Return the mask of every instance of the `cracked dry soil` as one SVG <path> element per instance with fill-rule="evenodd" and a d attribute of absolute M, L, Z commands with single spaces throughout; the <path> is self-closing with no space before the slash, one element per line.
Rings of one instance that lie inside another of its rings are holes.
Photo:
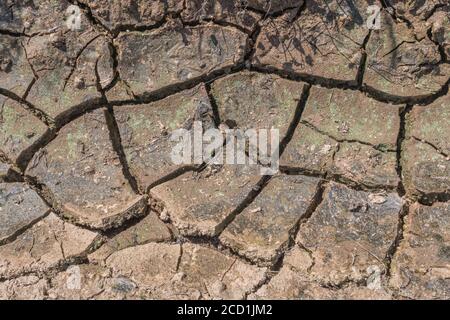
<path fill-rule="evenodd" d="M 0 299 L 445 299 L 450 299 L 450 3 L 445 0 L 410 1 L 266 0 L 233 1 L 229 0 L 4 0 L 0 2 Z M 232 122 L 239 128 L 279 128 L 283 140 L 279 174 L 264 178 L 241 166 L 175 166 L 170 160 L 169 131 L 191 125 L 194 120 L 202 121 L 205 129 Z M 366 26 L 368 5 L 381 6 L 381 30 L 369 30 Z M 72 4 L 80 8 L 80 30 L 67 29 L 68 9 Z"/>

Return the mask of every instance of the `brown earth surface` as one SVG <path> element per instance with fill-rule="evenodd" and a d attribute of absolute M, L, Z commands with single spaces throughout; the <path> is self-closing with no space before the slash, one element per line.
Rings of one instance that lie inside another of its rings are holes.
<path fill-rule="evenodd" d="M 450 3 L 446 0 L 409 1 L 311 0 L 183 0 L 1 0 L 0 5 L 0 299 L 450 299 Z M 282 143 L 279 172 L 273 176 L 261 176 L 251 166 L 202 164 L 174 165 L 170 158 L 170 132 L 178 128 L 192 129 L 194 121 L 201 121 L 204 128 L 279 129 Z M 381 30 L 370 30 L 366 24 L 369 4 L 381 7 Z M 80 29 L 68 28 L 67 22 L 79 9 Z"/>

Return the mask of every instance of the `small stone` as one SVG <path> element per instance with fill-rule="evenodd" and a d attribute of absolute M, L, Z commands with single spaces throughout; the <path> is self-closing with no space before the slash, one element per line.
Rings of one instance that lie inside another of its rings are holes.
<path fill-rule="evenodd" d="M 186 274 L 182 272 L 180 272 L 176 273 L 172 278 L 172 281 L 176 282 L 183 281 L 183 280 L 186 276 Z"/>
<path fill-rule="evenodd" d="M 369 201 L 374 204 L 382 204 L 386 202 L 386 197 L 382 195 L 376 194 L 370 194 L 368 197 Z"/>

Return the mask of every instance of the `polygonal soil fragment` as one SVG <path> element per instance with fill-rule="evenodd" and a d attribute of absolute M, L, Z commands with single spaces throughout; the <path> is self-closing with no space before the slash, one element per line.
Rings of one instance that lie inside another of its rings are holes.
<path fill-rule="evenodd" d="M 89 256 L 89 261 L 98 261 L 104 260 L 109 257 L 113 253 L 129 247 L 145 244 L 151 242 L 161 242 L 170 240 L 172 237 L 171 233 L 168 228 L 157 216 L 154 212 L 151 212 L 141 221 L 116 235 L 110 239 L 99 249 Z"/>
<path fill-rule="evenodd" d="M 79 2 L 86 4 L 91 9 L 93 16 L 97 19 L 106 27 L 111 31 L 129 28 L 149 27 L 161 22 L 165 16 L 166 12 L 166 1 L 160 0 L 153 1 L 141 0 L 134 1 L 128 0 L 82 0 Z"/>
<path fill-rule="evenodd" d="M 182 234 L 193 235 L 207 235 L 214 236 L 221 232 L 223 228 L 232 216 L 234 211 L 244 200 L 257 184 L 260 178 L 250 166 L 228 165 L 220 167 L 209 167 L 200 173 L 193 173 L 189 172 L 154 188 L 150 191 L 151 195 L 163 203 L 166 210 L 161 216 L 169 216 L 174 225 L 179 229 Z"/>
<path fill-rule="evenodd" d="M 181 12 L 181 17 L 184 23 L 192 23 L 211 20 L 219 22 L 229 23 L 245 29 L 247 33 L 252 31 L 260 18 L 260 15 L 248 10 L 245 4 L 238 1 L 218 0 L 187 0 L 185 3 L 185 9 Z"/>
<path fill-rule="evenodd" d="M 397 173 L 397 161 L 396 152 L 383 152 L 366 145 L 357 143 L 347 143 L 345 142 L 340 144 L 339 149 L 335 155 L 333 164 L 329 171 L 339 179 L 355 185 L 362 184 L 371 188 L 378 188 L 385 187 L 393 189 L 397 186 L 400 179 Z"/>
<path fill-rule="evenodd" d="M 448 203 L 439 203 L 429 207 L 416 204 L 411 207 L 409 215 L 406 218 L 406 225 L 403 239 L 392 262 L 392 277 L 390 283 L 393 287 L 397 289 L 400 295 L 406 297 L 414 299 L 450 299 L 450 293 L 450 207 Z"/>
<path fill-rule="evenodd" d="M 107 40 L 87 25 L 82 31 L 70 31 L 64 34 L 58 33 L 47 35 L 39 35 L 32 38 L 26 43 L 26 48 L 30 62 L 38 77 L 27 96 L 28 100 L 47 114 L 59 122 L 66 119 L 73 113 L 78 113 L 94 104 L 99 104 L 101 95 L 97 88 L 107 86 L 113 79 L 112 62 Z"/>
<path fill-rule="evenodd" d="M 289 72 L 295 72 L 303 75 L 330 78 L 338 80 L 355 81 L 362 55 L 361 50 L 364 40 L 368 32 L 366 25 L 366 8 L 374 1 L 351 1 L 341 2 L 333 0 L 328 2 L 320 1 L 307 1 L 305 10 L 295 22 L 291 12 L 275 19 L 270 19 L 264 24 L 256 45 L 256 51 L 253 62 L 256 66 L 280 69 Z"/>
<path fill-rule="evenodd" d="M 403 148 L 404 150 L 402 161 L 403 161 L 403 169 L 402 174 L 404 178 L 404 183 L 408 191 L 414 196 L 420 197 L 424 201 L 429 202 L 443 197 L 447 197 L 450 193 L 450 164 L 448 155 L 443 155 L 434 148 L 426 143 L 412 139 L 405 141 Z"/>
<path fill-rule="evenodd" d="M 201 293 L 201 296 L 209 296 L 209 299 L 243 299 L 247 292 L 251 291 L 254 287 L 263 280 L 265 269 L 243 263 L 236 258 L 229 257 L 221 253 L 208 248 L 190 244 L 183 244 L 183 252 L 179 267 L 179 277 L 181 286 L 194 287 Z"/>
<path fill-rule="evenodd" d="M 317 300 L 328 299 L 335 299 L 339 300 L 344 299 L 366 300 L 387 299 L 391 299 L 390 295 L 381 285 L 381 275 L 379 270 L 370 270 L 373 281 L 367 281 L 366 286 L 361 285 L 359 286 L 351 284 L 337 288 L 330 288 L 322 285 L 310 277 L 308 273 L 308 268 L 312 267 L 313 261 L 306 251 L 298 247 L 294 247 L 286 256 L 284 260 L 283 265 L 279 273 L 274 276 L 270 281 L 253 294 L 249 295 L 249 299 L 304 299 L 308 300 L 313 299 Z"/>
<path fill-rule="evenodd" d="M 32 272 L 43 272 L 51 268 L 56 267 L 64 262 L 69 262 L 84 254 L 89 247 L 93 244 L 97 234 L 74 226 L 65 222 L 52 213 L 50 215 L 35 224 L 30 228 L 16 238 L 13 242 L 0 246 L 0 277 L 11 277 L 20 274 Z"/>
<path fill-rule="evenodd" d="M 308 209 L 313 205 L 318 189 L 319 179 L 299 176 L 275 176 L 250 205 L 241 213 L 235 219 L 224 231 L 220 236 L 220 240 L 235 251 L 254 261 L 260 261 L 268 263 L 272 262 L 279 256 L 281 252 L 288 243 L 290 237 L 295 230 L 301 218 L 308 214 Z"/>
<path fill-rule="evenodd" d="M 347 280 L 360 281 L 367 277 L 369 268 L 377 268 L 384 272 L 384 259 L 396 237 L 398 218 L 402 205 L 402 201 L 397 194 L 376 194 L 360 191 L 355 191 L 339 184 L 331 183 L 324 193 L 323 201 L 307 222 L 301 225 L 296 241 L 310 254 L 315 263 L 309 268 L 310 275 L 322 283 L 336 285 Z"/>
<path fill-rule="evenodd" d="M 396 143 L 400 127 L 399 108 L 376 101 L 359 92 L 313 87 L 310 92 L 301 121 L 280 159 L 280 164 L 289 168 L 322 173 L 328 172 L 348 182 L 362 184 L 371 187 L 381 187 L 396 188 L 398 181 L 396 170 Z"/>
<path fill-rule="evenodd" d="M 328 170 L 333 160 L 333 156 L 335 153 L 339 144 L 338 142 L 330 137 L 315 130 L 306 125 L 300 123 L 297 127 L 292 138 L 280 158 L 280 166 L 289 169 L 300 169 L 304 171 L 323 174 Z"/>
<path fill-rule="evenodd" d="M 0 106 L 0 153 L 6 156 L 9 160 L 14 162 L 19 165 L 23 164 L 24 160 L 30 156 L 31 149 L 45 139 L 49 133 L 47 126 L 36 117 L 22 105 L 12 100 L 8 99 Z"/>
<path fill-rule="evenodd" d="M 46 280 L 35 275 L 28 275 L 16 278 L 2 282 L 0 282 L 0 299 L 5 300 L 41 300 L 45 299 L 48 288 L 48 285 Z"/>
<path fill-rule="evenodd" d="M 123 174 L 121 164 L 110 140 L 108 126 L 104 114 L 104 110 L 100 109 L 82 116 L 66 126 L 59 132 L 58 137 L 35 155 L 25 173 L 44 185 L 55 206 L 71 219 L 94 228 L 104 229 L 119 225 L 125 220 L 142 214 L 146 205 L 144 197 L 135 194 Z"/>
<path fill-rule="evenodd" d="M 437 10 L 429 20 L 432 26 L 431 29 L 431 36 L 432 40 L 440 45 L 443 49 L 446 56 L 447 60 L 450 59 L 450 34 L 448 31 L 450 28 L 450 5 L 446 7 Z"/>
<path fill-rule="evenodd" d="M 190 244 L 159 244 L 152 243 L 118 251 L 109 257 L 103 265 L 83 265 L 58 274 L 52 281 L 52 288 L 49 292 L 49 296 L 54 299 L 74 298 L 79 299 L 95 298 L 102 299 L 241 299 L 263 279 L 264 269 L 248 265 L 214 250 L 208 248 Z M 81 275 L 81 280 L 74 289 L 68 291 L 67 284 L 73 274 Z"/>
<path fill-rule="evenodd" d="M 386 0 L 385 4 L 389 6 L 389 11 L 393 9 L 396 16 L 410 25 L 418 37 L 423 37 L 426 33 L 432 23 L 436 21 L 435 18 L 443 13 L 448 13 L 450 8 L 448 1 L 444 0 L 428 0 L 424 1 L 420 0 L 407 1 L 399 0 Z"/>
<path fill-rule="evenodd" d="M 437 93 L 448 80 L 449 66 L 441 63 L 441 57 L 438 46 L 426 37 L 417 39 L 415 32 L 402 23 L 396 23 L 389 14 L 383 12 L 382 19 L 381 30 L 373 30 L 366 48 L 368 55 L 367 62 L 367 66 L 364 77 L 364 83 L 369 86 L 383 92 L 393 95 L 406 97 L 411 96 L 418 96 Z"/>
<path fill-rule="evenodd" d="M 11 32 L 20 32 L 22 28 L 19 24 L 18 20 L 14 21 L 12 12 L 11 8 L 14 3 L 13 0 L 5 0 L 0 3 L 0 29 L 3 30 L 7 30 Z"/>
<path fill-rule="evenodd" d="M 407 127 L 408 131 L 407 133 L 408 137 L 414 137 L 418 139 L 427 142 L 435 147 L 440 153 L 450 153 L 450 142 L 448 139 L 448 129 L 450 126 L 450 95 L 448 95 L 438 99 L 425 107 L 419 106 L 413 108 L 409 116 L 410 118 L 410 122 Z"/>
<path fill-rule="evenodd" d="M 145 105 L 115 107 L 114 112 L 116 116 L 122 143 L 130 170 L 137 179 L 141 189 L 145 190 L 160 179 L 187 165 L 173 163 L 171 154 L 176 142 L 171 141 L 171 134 L 178 129 L 193 130 L 194 121 L 200 122 L 205 131 L 213 126 L 213 112 L 204 86 L 199 86 L 191 90 L 184 91 L 159 101 Z"/>
<path fill-rule="evenodd" d="M 383 150 L 390 150 L 395 149 L 398 132 L 400 125 L 399 115 L 397 107 L 369 98 L 362 93 L 357 91 L 334 89 L 327 89 L 319 87 L 312 87 L 302 118 L 302 122 L 307 123 L 338 140 L 351 141 L 359 141 L 363 143 L 375 146 Z"/>
<path fill-rule="evenodd" d="M 133 93 L 123 80 L 119 79 L 118 79 L 116 83 L 111 87 L 113 88 L 109 88 L 105 93 L 107 99 L 110 103 L 116 101 L 122 101 L 126 100 L 126 101 L 134 99 Z"/>
<path fill-rule="evenodd" d="M 32 224 L 44 216 L 49 212 L 49 209 L 42 199 L 38 195 L 35 191 L 31 190 L 25 183 L 0 183 L 0 244 L 14 236 L 24 228 Z"/>
<path fill-rule="evenodd" d="M 31 1 L 25 0 L 6 0 L 0 6 L 0 29 L 5 29 L 13 32 L 26 34 L 31 36 L 40 33 L 50 33 L 68 30 L 68 22 L 71 16 L 75 17 L 74 10 L 69 10 L 70 2 L 66 0 L 52 1 L 54 0 L 35 0 Z M 86 24 L 88 21 L 83 19 L 81 25 Z"/>
<path fill-rule="evenodd" d="M 247 50 L 247 35 L 231 27 L 223 27 L 212 25 L 208 26 L 189 27 L 178 29 L 164 28 L 147 32 L 133 32 L 121 34 L 114 42 L 118 48 L 118 69 L 122 79 L 128 84 L 135 95 L 146 93 L 171 85 L 175 85 L 210 74 L 214 71 L 229 69 L 241 62 Z"/>
<path fill-rule="evenodd" d="M 294 116 L 304 85 L 305 84 L 283 79 L 277 76 L 250 72 L 240 72 L 215 81 L 212 87 L 212 92 L 218 105 L 218 109 L 221 122 L 226 124 L 230 127 L 236 127 L 240 129 L 268 129 L 272 128 L 280 130 L 280 138 L 284 137 L 289 126 Z"/>
<path fill-rule="evenodd" d="M 431 104 L 425 107 L 418 106 L 413 108 L 409 115 L 406 136 L 407 139 L 402 149 L 403 171 L 404 180 L 407 188 L 412 194 L 424 196 L 430 198 L 450 193 L 450 143 L 448 139 L 448 129 L 450 126 L 450 96 L 448 95 L 437 100 Z"/>
<path fill-rule="evenodd" d="M 7 36 L 2 34 L 0 38 L 0 88 L 9 90 L 20 97 L 24 95 L 28 87 L 34 78 L 33 72 L 27 60 L 26 53 L 23 47 L 23 43 L 27 40 L 23 38 Z M 3 103 L 4 98 L 0 97 L 0 104 Z"/>

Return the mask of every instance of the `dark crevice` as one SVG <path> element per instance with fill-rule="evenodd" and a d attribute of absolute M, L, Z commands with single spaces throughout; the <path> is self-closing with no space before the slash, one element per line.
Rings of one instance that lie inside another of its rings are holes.
<path fill-rule="evenodd" d="M 324 181 L 320 181 L 318 185 L 314 196 L 312 201 L 309 205 L 304 215 L 300 218 L 296 224 L 289 232 L 289 239 L 287 244 L 273 265 L 271 269 L 272 271 L 276 272 L 280 271 L 283 265 L 284 259 L 286 254 L 293 248 L 296 243 L 295 239 L 296 239 L 297 235 L 300 230 L 301 226 L 307 222 L 322 202 L 323 200 L 323 195 L 326 188 L 326 184 Z"/>
<path fill-rule="evenodd" d="M 190 21 L 182 21 L 183 26 L 186 27 L 194 27 L 203 26 L 207 27 L 211 24 L 212 24 L 223 27 L 230 27 L 236 29 L 241 32 L 246 34 L 251 35 L 252 32 L 245 28 L 236 24 L 223 20 L 219 20 L 214 18 L 203 18 L 203 19 L 196 21 L 198 20 Z"/>
<path fill-rule="evenodd" d="M 287 175 L 302 175 L 312 177 L 323 178 L 327 175 L 323 172 L 316 170 L 312 170 L 304 168 L 280 165 L 280 172 Z"/>
<path fill-rule="evenodd" d="M 95 36 L 84 44 L 82 48 L 79 50 L 74 58 L 74 61 L 70 71 L 66 78 L 64 79 L 64 83 L 62 91 L 64 91 L 70 79 L 74 73 L 77 68 L 79 58 L 90 44 L 100 37 L 100 35 L 97 35 Z"/>
<path fill-rule="evenodd" d="M 169 85 L 151 92 L 145 93 L 138 95 L 133 99 L 121 100 L 113 100 L 108 103 L 112 106 L 133 105 L 142 104 L 146 104 L 157 101 L 161 100 L 167 97 L 185 90 L 191 89 L 197 86 L 202 83 L 209 83 L 214 81 L 229 74 L 236 73 L 245 69 L 243 64 L 239 64 L 232 66 L 216 70 L 208 74 L 193 78 L 183 82 Z"/>
<path fill-rule="evenodd" d="M 13 31 L 5 29 L 0 29 L 0 35 L 4 35 L 14 37 L 28 37 L 30 36 L 24 33 Z"/>
<path fill-rule="evenodd" d="M 446 54 L 445 48 L 437 41 L 433 39 L 432 28 L 430 27 L 427 31 L 427 36 L 431 42 L 432 42 L 437 46 L 439 54 L 440 54 L 440 60 L 439 64 L 442 63 L 448 63 L 450 62 Z"/>
<path fill-rule="evenodd" d="M 13 92 L 6 89 L 0 88 L 0 94 L 17 102 L 23 107 L 34 115 L 41 121 L 46 125 L 49 127 L 54 127 L 54 120 L 44 112 L 32 104 L 28 101 L 19 96 Z"/>
<path fill-rule="evenodd" d="M 84 115 L 89 112 L 105 106 L 105 101 L 102 96 L 84 101 L 77 105 L 71 107 L 61 113 L 55 118 L 55 122 L 54 126 L 58 129 L 62 128 L 69 123 Z"/>
<path fill-rule="evenodd" d="M 96 250 L 101 246 L 104 241 L 101 236 L 97 236 L 89 246 L 86 250 L 79 254 L 70 256 L 63 259 L 59 260 L 57 264 L 49 267 L 44 270 L 40 270 L 36 268 L 32 267 L 28 270 L 13 274 L 9 276 L 1 277 L 0 275 L 0 282 L 8 281 L 20 278 L 21 277 L 32 275 L 36 276 L 40 278 L 55 278 L 58 273 L 65 272 L 70 267 L 76 265 L 81 265 L 90 263 L 87 256 Z"/>
<path fill-rule="evenodd" d="M 367 283 L 367 280 L 368 276 L 363 277 L 359 279 L 353 279 L 347 276 L 345 279 L 336 283 L 332 282 L 318 282 L 318 285 L 324 288 L 329 290 L 336 291 L 342 290 L 349 287 L 353 284 L 357 287 L 366 287 Z"/>
<path fill-rule="evenodd" d="M 450 156 L 444 152 L 438 147 L 432 143 L 423 139 L 418 138 L 414 136 L 411 136 L 411 138 L 421 143 L 423 143 L 429 146 L 435 150 L 438 153 L 442 156 L 446 158 L 448 160 L 450 160 L 450 159 L 448 159 Z"/>
<path fill-rule="evenodd" d="M 399 21 L 405 24 L 409 29 L 413 29 L 413 25 L 412 24 L 409 20 L 402 16 L 397 14 L 397 12 L 395 8 L 390 4 L 390 0 L 381 0 L 382 7 L 389 13 L 394 20 Z"/>
<path fill-rule="evenodd" d="M 305 6 L 306 8 L 306 1 L 304 1 L 304 2 L 301 6 L 297 5 L 297 6 L 286 7 L 280 10 L 276 11 L 270 12 L 270 8 L 267 10 L 263 10 L 248 6 L 245 7 L 245 9 L 256 14 L 261 15 L 263 20 L 270 18 L 274 19 L 279 17 L 283 15 L 287 12 L 291 10 L 298 10 L 296 14 L 298 17 L 302 11 Z"/>
<path fill-rule="evenodd" d="M 77 6 L 83 10 L 88 20 L 95 26 L 99 27 L 104 31 L 109 32 L 109 29 L 98 19 L 94 16 L 91 9 L 88 5 L 81 2 L 77 0 L 66 0 L 70 3 Z"/>
<path fill-rule="evenodd" d="M 98 233 L 99 230 L 91 227 L 85 224 L 80 223 L 76 217 L 66 214 L 61 208 L 50 189 L 44 184 L 39 182 L 36 178 L 25 174 L 24 178 L 27 184 L 35 191 L 51 210 L 52 212 L 65 222 L 76 226 L 89 231 Z"/>
<path fill-rule="evenodd" d="M 443 86 L 439 90 L 434 93 L 415 96 L 400 96 L 394 95 L 381 91 L 366 84 L 361 87 L 361 91 L 365 93 L 370 97 L 380 102 L 395 104 L 405 104 L 426 105 L 430 104 L 439 98 L 446 95 L 448 91 L 450 82 L 450 77 Z"/>
<path fill-rule="evenodd" d="M 51 212 L 49 208 L 46 213 L 43 215 L 31 221 L 25 226 L 17 230 L 11 235 L 4 239 L 0 240 L 0 246 L 2 246 L 15 241 L 18 237 L 31 228 L 37 223 L 42 220 L 46 218 Z"/>
<path fill-rule="evenodd" d="M 434 93 L 415 96 L 399 96 L 387 93 L 374 88 L 366 84 L 362 84 L 359 88 L 357 81 L 351 81 L 327 78 L 280 69 L 267 65 L 251 65 L 249 69 L 256 72 L 267 74 L 274 74 L 286 79 L 298 82 L 304 82 L 330 89 L 340 89 L 358 91 L 365 93 L 369 97 L 380 102 L 396 105 L 401 104 L 411 104 L 426 105 L 447 94 L 450 82 L 450 77 L 446 82 L 439 90 Z"/>
<path fill-rule="evenodd" d="M 399 182 L 397 190 L 400 196 L 404 196 L 406 193 L 405 187 L 403 181 L 402 158 L 403 144 L 407 135 L 406 130 L 407 132 L 407 118 L 413 107 L 412 105 L 407 105 L 404 107 L 399 109 L 400 127 L 397 139 L 396 167 L 396 170 L 399 178 Z"/>
<path fill-rule="evenodd" d="M 260 24 L 260 22 L 257 22 L 253 31 L 250 33 L 248 41 L 250 42 L 250 49 L 249 49 L 244 57 L 244 62 L 248 68 L 249 65 L 250 67 L 250 62 L 254 55 L 256 51 L 256 46 L 257 40 L 261 32 L 262 28 Z"/>
<path fill-rule="evenodd" d="M 206 83 L 205 86 L 208 97 L 213 111 L 214 122 L 217 129 L 221 123 L 219 108 L 216 100 L 213 93 L 212 92 L 211 85 L 210 83 Z"/>
<path fill-rule="evenodd" d="M 98 60 L 97 61 L 95 70 L 97 81 L 97 90 L 102 94 L 102 99 L 107 106 L 106 110 L 104 112 L 110 138 L 113 148 L 117 155 L 121 164 L 123 174 L 126 179 L 134 192 L 137 194 L 141 194 L 145 193 L 145 190 L 141 190 L 138 183 L 136 178 L 132 173 L 127 160 L 121 136 L 119 127 L 114 113 L 114 108 L 108 104 L 108 99 L 107 101 L 105 90 L 102 88 L 97 66 Z"/>
<path fill-rule="evenodd" d="M 44 147 L 51 141 L 56 137 L 56 131 L 53 129 L 47 129 L 45 133 L 41 136 L 31 145 L 21 152 L 16 162 L 17 165 L 22 172 L 24 172 L 28 166 L 29 163 L 32 159 L 38 150 Z"/>
<path fill-rule="evenodd" d="M 140 190 L 136 178 L 132 174 L 127 161 L 125 152 L 122 144 L 119 127 L 116 120 L 114 113 L 114 109 L 112 107 L 108 107 L 105 111 L 105 116 L 107 125 L 109 132 L 110 137 L 113 147 L 119 158 L 122 167 L 122 171 L 129 184 L 133 190 L 137 194 L 141 194 L 145 192 L 144 190 Z"/>
<path fill-rule="evenodd" d="M 176 272 L 178 272 L 181 264 L 183 253 L 183 246 L 184 245 L 180 244 L 180 252 L 177 260 L 176 269 L 175 267 Z"/>
<path fill-rule="evenodd" d="M 351 189 L 358 191 L 362 191 L 375 193 L 380 192 L 394 192 L 398 190 L 398 185 L 392 185 L 372 184 L 368 184 L 363 181 L 356 181 L 339 174 L 334 173 L 330 172 L 327 172 L 326 179 L 328 181 L 333 181 L 337 183 L 342 184 Z"/>
<path fill-rule="evenodd" d="M 408 201 L 405 201 L 399 214 L 397 228 L 396 236 L 393 242 L 388 250 L 386 255 L 384 259 L 384 263 L 386 267 L 386 276 L 389 277 L 391 276 L 391 267 L 393 258 L 398 250 L 401 242 L 404 238 L 404 234 L 405 230 L 404 230 L 406 218 L 409 212 L 410 205 Z"/>
<path fill-rule="evenodd" d="M 310 170 L 298 167 L 280 166 L 280 172 L 287 175 L 301 175 L 318 178 L 328 182 L 332 182 L 344 185 L 350 189 L 357 191 L 374 192 L 379 192 L 386 191 L 391 192 L 397 189 L 395 186 L 387 185 L 369 185 L 364 183 L 351 180 L 340 175 L 328 172 L 324 173 L 324 172 Z"/>
<path fill-rule="evenodd" d="M 437 3 L 429 12 L 428 11 L 424 17 L 425 22 L 426 21 L 432 17 L 440 8 L 443 8 L 449 5 L 447 2 L 447 4 L 443 3 Z"/>
<path fill-rule="evenodd" d="M 145 192 L 147 193 L 152 189 L 160 185 L 176 178 L 184 174 L 185 173 L 192 171 L 193 172 L 197 172 L 201 170 L 205 165 L 206 164 L 201 164 L 203 165 L 186 165 L 176 169 L 168 174 L 159 178 L 153 182 L 147 187 Z"/>
<path fill-rule="evenodd" d="M 363 85 L 363 81 L 365 73 L 367 66 L 367 61 L 368 55 L 366 49 L 366 48 L 371 36 L 372 30 L 369 30 L 368 34 L 366 36 L 363 41 L 362 47 L 361 48 L 362 54 L 361 58 L 356 77 L 357 86 L 360 87 Z"/>
<path fill-rule="evenodd" d="M 125 221 L 117 227 L 113 227 L 107 230 L 99 230 L 98 232 L 106 239 L 110 240 L 119 235 L 123 232 L 127 230 L 136 226 L 151 214 L 153 213 L 156 214 L 155 210 L 150 205 L 145 208 L 144 214 L 138 216 L 134 216 L 129 219 Z M 158 243 L 166 241 L 164 240 L 162 241 L 152 241 L 138 244 L 143 245 L 149 243 Z M 169 227 L 166 227 L 171 234 L 173 240 L 173 234 Z M 135 246 L 136 245 L 131 245 L 127 247 Z"/>
<path fill-rule="evenodd" d="M 284 152 L 287 146 L 291 140 L 300 121 L 303 113 L 306 107 L 306 104 L 310 93 L 311 85 L 305 84 L 303 87 L 293 118 L 288 128 L 285 136 L 280 143 L 279 148 L 279 155 L 281 156 Z"/>
<path fill-rule="evenodd" d="M 279 273 L 283 266 L 286 255 L 296 244 L 296 238 L 299 231 L 302 225 L 307 222 L 312 215 L 317 209 L 323 200 L 323 194 L 326 187 L 325 183 L 322 181 L 320 181 L 315 194 L 313 200 L 307 209 L 304 215 L 300 218 L 296 224 L 289 232 L 289 238 L 288 242 L 284 245 L 284 249 L 281 251 L 268 271 L 265 278 L 252 290 L 253 293 L 256 292 L 265 285 L 269 284 L 273 277 Z"/>
<path fill-rule="evenodd" d="M 225 245 L 220 242 L 219 236 L 195 236 L 183 235 L 185 236 L 180 235 L 177 240 L 177 243 L 185 243 L 187 242 L 193 244 L 212 248 L 230 257 L 237 258 L 246 264 L 253 265 L 259 265 L 252 260 L 236 251 L 232 248 Z"/>
<path fill-rule="evenodd" d="M 263 176 L 258 182 L 252 189 L 246 197 L 216 228 L 217 232 L 218 237 L 235 219 L 241 212 L 251 204 L 267 185 L 273 176 Z"/>
<path fill-rule="evenodd" d="M 396 45 L 391 50 L 384 54 L 381 58 L 383 58 L 390 55 L 396 51 L 404 44 L 413 44 L 417 42 L 418 41 L 409 41 L 403 40 L 405 41 L 402 41 Z"/>
<path fill-rule="evenodd" d="M 398 148 L 392 149 L 384 147 L 386 146 L 380 145 L 374 145 L 364 141 L 356 139 L 340 139 L 322 130 L 321 130 L 309 122 L 303 119 L 300 123 L 311 129 L 322 135 L 326 136 L 335 141 L 341 143 L 354 143 L 363 145 L 368 146 L 374 149 L 383 153 L 390 152 L 396 152 Z"/>
<path fill-rule="evenodd" d="M 110 91 L 120 80 L 120 75 L 118 69 L 118 63 L 119 65 L 118 58 L 118 52 L 116 47 L 115 46 L 113 41 L 112 41 L 108 43 L 108 47 L 110 52 L 110 56 L 113 62 L 112 66 L 113 74 L 113 80 L 107 85 L 103 88 L 103 91 L 106 92 Z"/>
<path fill-rule="evenodd" d="M 34 85 L 36 83 L 37 79 L 35 76 L 30 83 L 27 87 L 27 88 L 22 96 L 22 99 L 25 100 L 26 100 L 29 94 L 29 93 Z"/>
<path fill-rule="evenodd" d="M 150 31 L 161 28 L 162 27 L 167 23 L 167 16 L 165 16 L 162 20 L 154 24 L 148 25 L 141 25 L 127 24 L 121 25 L 111 30 L 111 33 L 113 38 L 117 38 L 122 32 L 143 32 Z"/>
<path fill-rule="evenodd" d="M 102 87 L 101 83 L 101 79 L 98 68 L 98 64 L 100 59 L 99 57 L 96 61 L 94 70 L 96 79 L 96 84 L 95 82 L 97 92 L 99 92 L 101 96 L 101 98 L 107 105 L 107 101 L 108 101 L 106 97 L 105 91 Z"/>
<path fill-rule="evenodd" d="M 305 73 L 300 73 L 288 70 L 276 68 L 276 67 L 268 65 L 258 65 L 252 64 L 249 70 L 265 74 L 274 74 L 279 76 L 282 78 L 298 82 L 304 82 L 308 83 L 312 85 L 319 85 L 319 86 L 331 89 L 348 89 L 357 90 L 358 88 L 357 82 L 353 80 L 342 80 L 329 78 L 325 78 L 320 76 L 316 76 Z"/>

